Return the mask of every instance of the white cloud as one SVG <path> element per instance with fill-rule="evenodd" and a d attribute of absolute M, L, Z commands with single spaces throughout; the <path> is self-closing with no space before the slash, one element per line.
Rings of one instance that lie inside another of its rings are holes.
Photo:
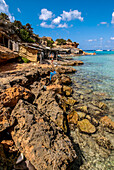
<path fill-rule="evenodd" d="M 18 7 L 17 10 L 20 14 L 21 12 L 21 11 Z"/>
<path fill-rule="evenodd" d="M 62 18 L 59 16 L 57 18 L 53 19 L 52 23 L 57 24 L 59 24 Z"/>
<path fill-rule="evenodd" d="M 104 25 L 108 23 L 106 22 L 100 22 L 100 24 Z"/>
<path fill-rule="evenodd" d="M 101 37 L 100 39 L 102 42 L 103 38 L 103 37 Z"/>
<path fill-rule="evenodd" d="M 49 26 L 46 22 L 42 22 L 40 25 L 41 27 L 48 28 L 54 28 L 54 25 L 50 24 Z"/>
<path fill-rule="evenodd" d="M 68 26 L 65 22 L 64 24 L 60 24 L 59 23 L 58 28 L 68 28 Z"/>
<path fill-rule="evenodd" d="M 13 22 L 15 19 L 15 17 L 11 15 L 11 13 L 9 11 L 9 7 L 6 3 L 5 0 L 0 0 L 0 14 L 2 12 L 7 14 L 8 15 L 11 22 Z"/>
<path fill-rule="evenodd" d="M 110 40 L 114 40 L 114 37 L 111 37 Z"/>
<path fill-rule="evenodd" d="M 80 19 L 78 20 L 83 21 L 83 17 L 81 17 L 81 12 L 77 11 L 79 10 L 73 10 L 75 11 L 70 10 L 69 12 L 63 11 L 63 14 L 61 14 L 62 20 L 69 21 L 76 19 Z"/>
<path fill-rule="evenodd" d="M 88 42 L 98 41 L 97 40 L 97 39 L 89 39 Z"/>
<path fill-rule="evenodd" d="M 39 17 L 40 20 L 47 20 L 53 17 L 53 13 L 52 12 L 47 10 L 47 8 L 46 10 L 45 8 L 41 10 L 41 15 Z"/>
<path fill-rule="evenodd" d="M 114 24 L 114 11 L 112 14 L 112 19 L 111 23 Z"/>

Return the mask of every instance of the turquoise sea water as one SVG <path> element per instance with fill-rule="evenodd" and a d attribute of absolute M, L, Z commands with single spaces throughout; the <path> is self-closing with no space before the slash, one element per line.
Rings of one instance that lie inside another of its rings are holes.
<path fill-rule="evenodd" d="M 75 74 L 77 75 L 75 76 L 84 80 L 87 80 L 93 86 L 93 90 L 102 92 L 106 93 L 111 96 L 112 99 L 114 99 L 114 51 L 108 51 L 110 52 L 105 51 L 95 52 L 98 54 L 94 56 L 82 56 L 72 58 L 75 60 L 80 60 L 84 62 L 84 65 L 77 67 L 75 67 L 77 71 Z"/>

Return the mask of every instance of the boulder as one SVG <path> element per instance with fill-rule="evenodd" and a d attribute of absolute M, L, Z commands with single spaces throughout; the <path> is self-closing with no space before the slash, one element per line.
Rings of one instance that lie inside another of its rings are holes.
<path fill-rule="evenodd" d="M 64 117 L 63 112 L 63 111 L 59 106 L 55 99 L 55 93 L 52 91 L 44 91 L 41 95 L 36 101 L 36 104 L 39 106 L 37 106 L 39 111 L 46 115 L 50 117 L 50 119 L 56 123 L 57 125 L 63 129 L 64 129 L 63 124 Z"/>
<path fill-rule="evenodd" d="M 85 119 L 84 119 L 80 121 L 79 120 L 77 125 L 82 133 L 83 132 L 90 134 L 95 133 L 96 129 L 95 126 L 90 123 L 89 120 Z"/>
<path fill-rule="evenodd" d="M 49 119 L 46 114 L 42 114 L 42 112 L 40 113 L 35 106 L 25 101 L 20 100 L 14 109 L 12 113 L 12 117 L 13 115 L 17 120 L 17 124 L 14 128 L 14 129 L 11 133 L 14 141 L 17 147 L 21 153 L 23 153 L 27 160 L 29 160 L 32 165 L 37 169 L 45 169 L 43 170 L 50 169 L 56 170 L 63 169 L 67 169 L 69 166 L 76 158 L 77 157 L 70 140 L 59 127 L 56 126 L 54 122 Z"/>
<path fill-rule="evenodd" d="M 7 169 L 7 159 L 4 151 L 3 144 L 0 144 L 0 169 L 2 170 Z"/>
<path fill-rule="evenodd" d="M 70 77 L 67 76 L 63 74 L 61 76 L 61 84 L 68 85 L 70 85 L 72 82 L 70 78 Z"/>
<path fill-rule="evenodd" d="M 34 95 L 30 92 L 31 91 L 21 86 L 13 86 L 13 87 L 6 89 L 5 92 L 0 95 L 0 104 L 7 107 L 14 107 L 17 103 L 19 99 L 23 99 L 28 101 L 32 103 L 34 99 Z"/>
<path fill-rule="evenodd" d="M 84 112 L 77 111 L 77 113 L 79 117 L 79 119 L 84 119 L 86 115 Z"/>
<path fill-rule="evenodd" d="M 85 64 L 81 61 L 77 60 L 73 61 L 74 60 L 68 62 L 67 60 L 65 63 L 65 61 L 60 64 L 63 66 L 77 66 Z"/>
<path fill-rule="evenodd" d="M 67 86 L 64 85 L 63 87 L 63 91 L 66 96 L 71 96 L 71 95 L 73 91 L 71 87 Z"/>
<path fill-rule="evenodd" d="M 72 98 L 68 98 L 65 103 L 68 105 L 73 106 L 76 102 L 77 104 L 77 100 L 76 100 Z"/>
<path fill-rule="evenodd" d="M 100 121 L 101 122 L 103 126 L 107 127 L 113 130 L 114 128 L 114 122 L 107 116 L 105 116 L 101 118 Z"/>
<path fill-rule="evenodd" d="M 60 74 L 71 73 L 75 73 L 76 71 L 77 70 L 72 67 L 63 66 L 59 66 L 55 68 L 55 71 L 59 73 Z"/>
<path fill-rule="evenodd" d="M 58 84 L 56 85 L 52 85 L 46 86 L 46 90 L 51 90 L 55 91 L 55 93 L 63 94 L 62 93 L 62 86 Z"/>
<path fill-rule="evenodd" d="M 99 108 L 104 110 L 108 109 L 107 105 L 105 103 L 101 102 L 99 104 Z"/>
<path fill-rule="evenodd" d="M 77 112 L 78 111 L 81 111 L 85 113 L 88 113 L 88 109 L 87 106 L 78 106 L 80 107 L 76 107 Z"/>
<path fill-rule="evenodd" d="M 78 122 L 78 115 L 76 111 L 72 111 L 71 113 L 67 115 L 67 119 L 69 124 L 75 124 L 75 126 Z"/>

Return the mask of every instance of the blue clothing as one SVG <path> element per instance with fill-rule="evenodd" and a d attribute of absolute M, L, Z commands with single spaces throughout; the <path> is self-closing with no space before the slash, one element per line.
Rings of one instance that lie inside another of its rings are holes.
<path fill-rule="evenodd" d="M 50 82 L 52 77 L 52 76 L 56 74 L 57 74 L 55 70 L 54 72 L 50 72 Z"/>

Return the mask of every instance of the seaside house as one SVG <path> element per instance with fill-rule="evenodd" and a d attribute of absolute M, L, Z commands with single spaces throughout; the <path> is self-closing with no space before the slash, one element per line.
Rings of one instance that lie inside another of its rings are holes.
<path fill-rule="evenodd" d="M 19 44 L 20 40 L 18 36 L 11 30 L 13 29 L 10 29 L 11 25 L 11 23 L 7 21 L 0 20 L 0 45 L 8 48 L 13 51 L 18 52 L 19 50 Z"/>

